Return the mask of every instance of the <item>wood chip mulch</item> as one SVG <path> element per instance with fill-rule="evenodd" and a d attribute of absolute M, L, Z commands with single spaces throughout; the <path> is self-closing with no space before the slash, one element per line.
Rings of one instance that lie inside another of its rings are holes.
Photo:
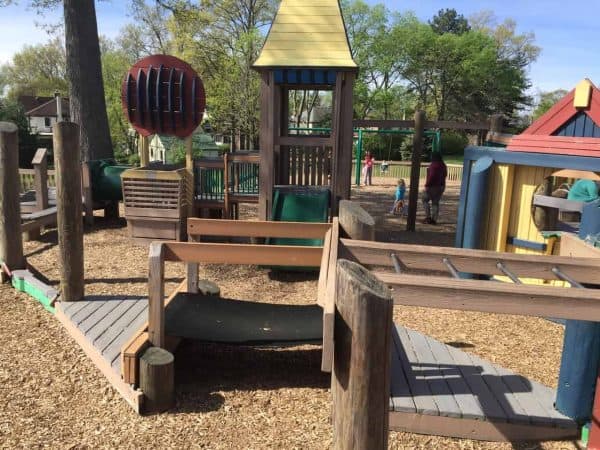
<path fill-rule="evenodd" d="M 331 447 L 329 376 L 320 372 L 320 347 L 308 346 L 270 350 L 212 345 L 184 342 L 176 353 L 177 408 L 166 414 L 142 417 L 134 413 L 63 329 L 59 322 L 28 296 L 4 284 L 0 289 L 0 384 L 0 448 L 92 448 L 323 449 Z M 555 387 L 562 343 L 562 327 L 542 319 L 417 308 L 395 307 L 394 318 L 396 322 L 457 346 L 545 384 Z M 85 232 L 86 294 L 146 294 L 147 249 L 130 244 L 123 221 L 110 223 L 98 216 L 97 224 Z M 224 296 L 250 300 L 302 304 L 315 302 L 316 275 L 274 275 L 262 267 L 210 266 L 202 269 L 202 276 L 218 283 Z M 391 180 L 376 180 L 376 185 L 353 190 L 353 196 L 378 218 L 380 240 L 452 245 L 459 186 L 450 186 L 446 194 L 440 226 L 420 225 L 418 234 L 404 233 L 405 219 L 389 214 L 394 187 Z M 575 449 L 577 444 L 568 442 L 533 444 L 498 444 L 391 432 L 390 449 Z M 50 229 L 38 242 L 24 243 L 29 262 L 56 286 L 58 282 L 56 232 Z M 169 263 L 166 270 L 167 292 L 183 279 L 184 266 Z"/>

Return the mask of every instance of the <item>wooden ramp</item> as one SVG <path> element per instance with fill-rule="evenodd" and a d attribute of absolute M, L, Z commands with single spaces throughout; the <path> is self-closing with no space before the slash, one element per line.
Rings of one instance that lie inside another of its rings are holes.
<path fill-rule="evenodd" d="M 553 406 L 555 391 L 549 388 L 415 331 L 396 325 L 393 330 L 393 339 L 390 414 L 390 428 L 399 431 L 492 441 L 550 440 L 578 438 L 578 429 L 576 423 L 556 411 Z"/>
<path fill-rule="evenodd" d="M 148 320 L 148 303 L 147 298 L 128 296 L 117 297 L 97 296 L 86 296 L 85 301 L 73 302 L 59 302 L 55 305 L 56 309 L 56 316 L 63 325 L 92 361 L 102 372 L 109 381 L 138 413 L 141 411 L 142 393 L 123 381 L 121 374 L 121 348 L 140 328 Z"/>

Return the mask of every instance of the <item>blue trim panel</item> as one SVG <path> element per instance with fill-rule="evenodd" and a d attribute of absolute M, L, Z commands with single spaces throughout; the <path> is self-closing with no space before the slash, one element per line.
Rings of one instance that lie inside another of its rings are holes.
<path fill-rule="evenodd" d="M 465 165 L 467 160 L 476 160 L 484 156 L 488 156 L 494 159 L 495 163 L 502 163 L 538 167 L 544 167 L 560 169 L 571 169 L 589 171 L 600 171 L 600 158 L 578 156 L 535 153 L 510 151 L 503 149 L 490 147 L 468 146 L 465 150 Z"/>
<path fill-rule="evenodd" d="M 560 127 L 557 131 L 553 133 L 554 136 L 575 137 L 600 137 L 600 128 L 589 115 L 582 111 L 580 111 L 568 121 Z"/>

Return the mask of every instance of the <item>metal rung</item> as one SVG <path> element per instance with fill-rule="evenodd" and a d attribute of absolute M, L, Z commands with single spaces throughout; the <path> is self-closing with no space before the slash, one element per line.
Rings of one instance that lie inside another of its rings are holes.
<path fill-rule="evenodd" d="M 460 280 L 460 276 L 458 271 L 454 265 L 449 258 L 445 257 L 441 260 L 446 266 L 453 277 Z"/>
<path fill-rule="evenodd" d="M 513 283 L 521 285 L 522 284 L 523 284 L 521 280 L 512 272 L 504 265 L 504 263 L 500 261 L 501 262 L 497 262 L 496 267 L 508 277 L 514 282 Z"/>
<path fill-rule="evenodd" d="M 585 287 L 581 284 L 575 280 L 573 279 L 568 275 L 564 273 L 557 267 L 553 267 L 552 269 L 552 273 L 556 275 L 560 280 L 568 282 L 571 286 L 576 288 L 585 289 Z"/>
<path fill-rule="evenodd" d="M 399 259 L 396 255 L 397 254 L 392 253 L 391 256 L 392 261 L 394 266 L 394 268 L 397 274 L 402 274 L 403 272 L 401 263 Z"/>

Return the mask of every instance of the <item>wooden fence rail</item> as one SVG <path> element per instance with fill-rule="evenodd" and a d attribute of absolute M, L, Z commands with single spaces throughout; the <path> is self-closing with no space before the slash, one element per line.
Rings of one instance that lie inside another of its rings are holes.
<path fill-rule="evenodd" d="M 27 169 L 19 168 L 20 192 L 23 193 L 30 190 L 34 189 L 35 185 L 35 169 Z M 55 187 L 56 185 L 55 174 L 55 170 L 47 170 L 48 178 L 48 186 Z"/>
<path fill-rule="evenodd" d="M 409 161 L 402 161 L 400 162 L 390 162 L 386 171 L 382 171 L 380 163 L 376 163 L 373 168 L 373 177 L 395 178 L 396 179 L 403 178 L 407 181 L 410 177 L 411 166 Z M 448 174 L 447 181 L 462 181 L 463 166 L 459 164 L 447 164 Z M 426 175 L 426 170 L 429 163 L 422 163 L 420 169 L 420 179 L 425 179 Z M 356 161 L 353 161 L 353 165 L 352 174 L 355 174 L 356 168 Z"/>

